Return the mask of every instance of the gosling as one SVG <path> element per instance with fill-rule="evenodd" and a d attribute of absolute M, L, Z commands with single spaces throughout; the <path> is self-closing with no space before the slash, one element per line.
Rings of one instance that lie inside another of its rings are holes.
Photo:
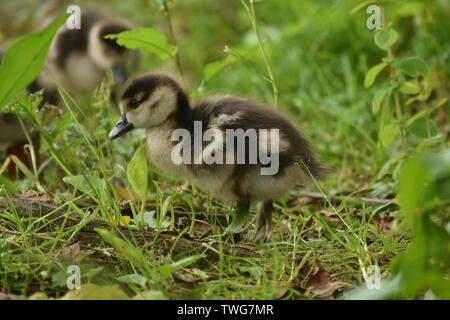
<path fill-rule="evenodd" d="M 243 214 L 248 214 L 251 203 L 260 203 L 257 218 L 257 229 L 253 240 L 258 242 L 269 241 L 272 228 L 273 201 L 279 198 L 298 183 L 320 177 L 323 170 L 307 141 L 295 126 L 279 113 L 273 110 L 246 99 L 229 95 L 206 98 L 191 108 L 187 95 L 172 77 L 164 73 L 150 72 L 130 80 L 121 97 L 120 104 L 121 117 L 108 136 L 112 139 L 119 137 L 135 128 L 144 128 L 147 141 L 148 158 L 151 165 L 166 173 L 181 177 L 224 203 L 238 206 L 233 221 Z M 260 156 L 256 162 L 251 160 L 251 153 L 256 149 L 247 138 L 239 151 L 238 143 L 230 149 L 224 138 L 229 129 L 247 131 L 252 129 L 256 131 L 277 129 L 278 139 L 272 134 L 258 135 L 256 139 L 257 154 L 278 158 L 278 170 L 273 174 L 263 174 L 262 169 L 267 168 L 267 161 L 263 162 Z M 199 140 L 186 144 L 187 138 L 181 142 L 174 136 L 174 132 L 191 134 L 195 137 L 199 124 L 205 129 L 211 129 L 214 137 L 200 142 L 204 152 L 198 152 Z M 221 164 L 210 162 L 211 158 L 224 156 L 230 152 L 236 160 L 232 163 L 225 161 Z M 185 161 L 181 161 L 173 155 L 182 150 L 186 154 L 180 155 Z M 209 153 L 205 150 L 215 150 Z"/>
<path fill-rule="evenodd" d="M 69 29 L 65 24 L 59 29 L 51 45 L 46 61 L 46 66 L 64 88 L 78 98 L 92 93 L 96 87 L 100 84 L 108 70 L 112 70 L 115 82 L 121 84 L 125 82 L 129 74 L 137 68 L 140 58 L 139 51 L 127 49 L 117 44 L 116 40 L 105 39 L 105 35 L 119 33 L 131 29 L 131 24 L 93 9 L 81 11 L 81 22 L 80 29 Z M 42 82 L 45 86 L 53 86 L 51 79 L 47 77 L 47 83 Z"/>

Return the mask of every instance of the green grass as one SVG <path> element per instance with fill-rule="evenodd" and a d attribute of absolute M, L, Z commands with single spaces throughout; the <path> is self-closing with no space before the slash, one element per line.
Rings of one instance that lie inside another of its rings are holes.
<path fill-rule="evenodd" d="M 300 125 L 320 158 L 331 169 L 327 179 L 305 188 L 323 194 L 320 199 L 289 194 L 277 203 L 272 242 L 255 246 L 249 239 L 254 227 L 248 229 L 249 236 L 238 242 L 223 232 L 228 224 L 230 209 L 180 180 L 149 168 L 148 183 L 129 181 L 126 167 L 143 141 L 138 133 L 121 140 L 108 141 L 107 136 L 118 116 L 117 107 L 110 101 L 111 79 L 107 78 L 97 92 L 83 102 L 75 102 L 62 87 L 60 91 L 69 108 L 65 114 L 52 117 L 47 109 L 37 112 L 37 101 L 23 95 L 13 104 L 17 111 L 22 109 L 43 137 L 40 152 L 45 160 L 23 180 L 0 176 L 4 200 L 32 190 L 46 192 L 56 206 L 79 214 L 85 218 L 77 225 L 54 225 L 48 217 L 24 217 L 11 202 L 0 214 L 0 292 L 26 297 L 42 292 L 48 297 L 59 298 L 68 293 L 66 267 L 73 264 L 81 266 L 82 284 L 112 285 L 129 297 L 143 294 L 145 298 L 196 299 L 291 299 L 345 298 L 356 287 L 364 287 L 368 266 L 379 265 L 383 279 L 390 282 L 394 275 L 402 274 L 405 279 L 394 294 L 383 296 L 416 299 L 433 297 L 448 298 L 448 259 L 437 266 L 426 261 L 448 251 L 448 182 L 450 171 L 436 154 L 449 148 L 449 104 L 436 105 L 449 95 L 449 34 L 448 4 L 444 1 L 385 1 L 386 24 L 399 32 L 398 41 L 389 52 L 381 50 L 374 42 L 374 32 L 364 27 L 367 16 L 364 10 L 349 14 L 358 1 L 287 1 L 266 0 L 254 4 L 254 14 L 248 1 L 228 1 L 175 0 L 169 6 L 170 20 L 151 3 L 136 0 L 127 5 L 117 2 L 111 10 L 117 15 L 132 18 L 136 25 L 155 28 L 173 40 L 168 23 L 172 26 L 180 56 L 162 61 L 145 51 L 140 70 L 162 69 L 173 72 L 183 69 L 183 79 L 194 100 L 208 94 L 232 93 L 249 97 L 270 104 L 278 100 L 279 109 Z M 433 92 L 423 100 L 406 104 L 411 96 L 395 88 L 379 114 L 372 113 L 372 99 L 378 91 L 396 81 L 411 80 L 399 69 L 393 74 L 382 72 L 371 88 L 363 86 L 367 71 L 391 54 L 396 58 L 417 56 L 426 61 L 431 71 L 427 80 Z M 127 230 L 117 228 L 122 222 L 121 205 L 131 202 L 130 230 L 149 230 L 172 235 L 175 240 L 184 238 L 203 242 L 202 250 L 181 252 L 175 246 L 161 250 L 159 239 L 142 244 L 136 239 L 124 242 Z M 102 234 L 104 241 L 88 246 L 77 238 L 81 230 L 95 217 L 113 228 L 112 234 Z M 223 247 L 237 245 L 259 253 L 259 257 L 244 257 L 224 253 Z M 383 143 L 380 135 L 388 125 L 399 126 L 399 133 L 392 137 L 392 143 Z M 362 197 L 392 199 L 404 194 L 396 204 L 380 205 L 357 199 Z M 223 63 L 225 68 L 205 81 L 204 70 L 212 62 Z M 415 194 L 405 186 L 408 176 L 412 187 L 425 183 L 435 186 Z M 19 12 L 14 30 L 20 29 L 22 17 L 30 14 L 34 4 Z M 429 113 L 409 127 L 406 122 L 422 111 Z M 416 157 L 424 157 L 423 166 L 404 165 Z M 419 180 L 425 171 L 437 180 Z M 88 286 L 87 291 L 97 297 L 105 296 Z M 396 98 L 402 111 L 400 119 L 396 111 Z M 421 250 L 430 238 L 435 245 Z M 29 26 L 22 26 L 24 34 L 33 31 Z M 205 212 L 205 216 L 196 216 L 194 212 Z"/>

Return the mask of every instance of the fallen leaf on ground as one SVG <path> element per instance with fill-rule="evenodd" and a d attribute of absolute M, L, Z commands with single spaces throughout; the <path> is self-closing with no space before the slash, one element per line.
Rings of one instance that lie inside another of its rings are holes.
<path fill-rule="evenodd" d="M 77 265 L 79 264 L 81 260 L 80 249 L 80 244 L 77 242 L 60 250 L 56 253 L 55 258 L 64 265 Z"/>
<path fill-rule="evenodd" d="M 324 210 L 322 210 L 319 212 L 322 216 L 323 214 L 329 221 L 334 222 L 338 222 L 339 220 L 339 219 L 336 215 L 336 213 Z"/>
<path fill-rule="evenodd" d="M 338 289 L 344 287 L 354 287 L 350 284 L 345 282 L 338 281 L 334 282 L 331 278 L 328 272 L 322 267 L 321 263 L 317 260 L 314 265 L 312 270 L 309 271 L 310 276 L 305 285 L 305 289 L 310 292 L 317 296 L 330 296 Z"/>
<path fill-rule="evenodd" d="M 302 205 L 306 205 L 312 203 L 314 200 L 314 198 L 308 197 L 300 197 L 297 199 L 297 203 Z"/>
<path fill-rule="evenodd" d="M 388 219 L 381 217 L 376 217 L 375 220 L 378 224 L 381 231 L 385 234 L 387 234 L 392 229 L 393 225 L 393 221 L 394 220 L 390 221 Z"/>

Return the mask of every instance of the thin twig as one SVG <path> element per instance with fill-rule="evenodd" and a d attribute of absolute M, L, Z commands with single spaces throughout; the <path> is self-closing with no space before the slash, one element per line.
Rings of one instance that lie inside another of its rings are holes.
<path fill-rule="evenodd" d="M 394 95 L 394 101 L 396 117 L 399 121 L 403 118 L 402 110 L 399 98 L 398 92 L 399 91 L 395 90 Z M 397 83 L 396 74 L 396 69 L 390 66 L 391 70 L 390 71 L 390 78 L 392 86 L 396 87 Z M 400 133 L 402 145 L 403 149 L 407 152 L 407 147 L 406 142 L 405 133 L 402 127 L 400 125 Z M 384 7 L 382 4 L 381 9 L 381 15 L 383 28 L 387 29 L 387 23 L 385 15 Z M 391 64 L 394 59 L 392 48 L 389 46 L 387 50 L 388 58 L 390 64 Z"/>
<path fill-rule="evenodd" d="M 357 197 L 338 195 L 328 195 L 329 199 L 343 202 L 346 201 L 354 203 L 360 203 L 360 204 L 364 203 L 378 205 L 397 205 L 395 199 L 383 199 L 364 197 Z M 294 191 L 290 193 L 293 195 L 303 197 L 307 197 L 319 199 L 325 199 L 324 195 L 320 193 L 316 192 L 305 191 L 301 190 L 302 191 Z"/>

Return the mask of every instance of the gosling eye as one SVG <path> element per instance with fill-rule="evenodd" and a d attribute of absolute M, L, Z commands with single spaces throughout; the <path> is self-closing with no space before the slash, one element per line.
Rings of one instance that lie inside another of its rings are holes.
<path fill-rule="evenodd" d="M 129 102 L 129 106 L 131 109 L 135 109 L 139 106 L 140 102 L 139 100 L 135 99 L 131 99 Z"/>

